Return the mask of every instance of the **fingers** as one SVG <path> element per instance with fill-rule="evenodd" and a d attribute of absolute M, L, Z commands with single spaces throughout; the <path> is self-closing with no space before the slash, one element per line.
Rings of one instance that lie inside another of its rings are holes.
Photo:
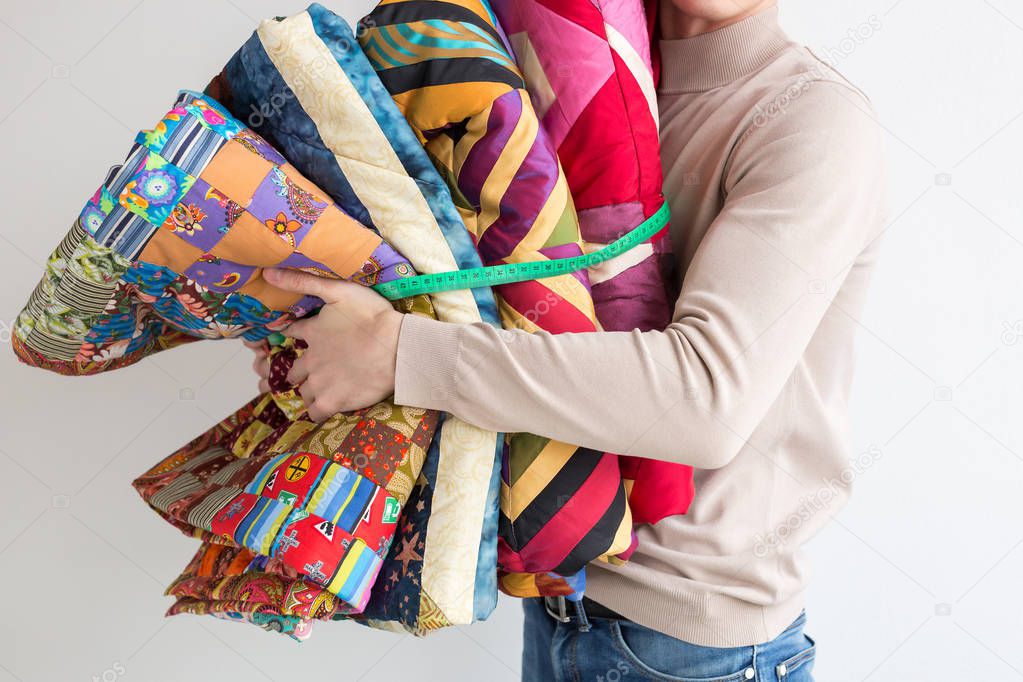
<path fill-rule="evenodd" d="M 297 389 L 305 404 L 308 417 L 316 422 L 322 422 L 337 414 L 347 410 L 346 401 L 338 397 L 338 394 L 330 384 L 323 381 L 315 374 L 306 382 L 304 378 L 308 376 L 307 367 L 296 364 L 292 371 L 298 370 L 303 379 L 303 383 L 299 384 Z M 289 373 L 289 383 L 292 377 Z"/>
<path fill-rule="evenodd" d="M 298 391 L 306 406 L 306 411 L 309 418 L 316 422 L 322 422 L 337 413 L 338 410 L 332 409 L 322 395 L 318 397 L 317 393 L 314 388 L 307 383 L 298 386 Z"/>
<path fill-rule="evenodd" d="M 341 302 L 354 293 L 360 292 L 365 295 L 368 290 L 364 286 L 345 280 L 324 278 L 300 271 L 272 268 L 263 270 L 263 277 L 273 286 L 288 291 L 315 296 L 329 303 Z M 375 293 L 386 305 L 390 306 L 383 297 Z"/>
<path fill-rule="evenodd" d="M 268 380 L 269 378 L 270 368 L 268 360 L 269 350 L 264 342 L 243 340 L 244 345 L 253 350 L 254 354 L 252 362 L 252 369 L 259 379 L 258 384 L 258 390 L 262 393 L 267 393 L 270 389 Z"/>
<path fill-rule="evenodd" d="M 307 415 L 315 422 L 320 423 L 334 415 L 337 412 L 325 406 L 322 402 L 315 401 L 311 404 L 307 404 Z"/>
<path fill-rule="evenodd" d="M 309 375 L 309 370 L 308 363 L 304 357 L 299 357 L 294 363 L 286 378 L 290 385 L 297 386 L 305 382 Z"/>
<path fill-rule="evenodd" d="M 338 281 L 329 279 L 298 271 L 273 268 L 263 270 L 263 277 L 273 286 L 286 291 L 315 296 L 322 299 L 326 302 L 334 302 L 337 297 L 335 291 Z"/>
<path fill-rule="evenodd" d="M 257 355 L 252 362 L 252 368 L 256 375 L 262 379 L 268 379 L 270 370 L 269 368 L 269 364 L 264 356 Z"/>
<path fill-rule="evenodd" d="M 269 355 L 269 348 L 265 340 L 256 341 L 243 340 L 243 344 L 253 352 L 254 360 L 254 369 L 257 363 L 265 363 Z M 259 373 L 258 368 L 256 373 Z"/>
<path fill-rule="evenodd" d="M 291 323 L 285 328 L 281 330 L 282 334 L 288 337 L 301 340 L 308 340 L 308 328 L 315 320 L 315 318 L 310 318 Z"/>

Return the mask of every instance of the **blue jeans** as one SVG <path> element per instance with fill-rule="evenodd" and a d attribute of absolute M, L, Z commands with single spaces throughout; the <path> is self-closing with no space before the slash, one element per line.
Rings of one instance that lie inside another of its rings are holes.
<path fill-rule="evenodd" d="M 525 619 L 522 682 L 812 682 L 812 670 L 815 654 L 815 642 L 804 634 L 805 614 L 801 614 L 784 632 L 772 641 L 754 646 L 718 648 L 693 645 L 626 620 L 588 617 L 588 631 L 576 613 L 572 603 L 568 603 L 568 615 L 573 619 L 567 623 L 558 622 L 547 613 L 542 599 L 525 599 L 524 603 Z"/>

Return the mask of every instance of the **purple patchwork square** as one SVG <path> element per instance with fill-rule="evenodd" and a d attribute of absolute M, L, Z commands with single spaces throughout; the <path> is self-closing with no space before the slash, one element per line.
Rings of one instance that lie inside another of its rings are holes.
<path fill-rule="evenodd" d="M 401 278 L 413 276 L 415 274 L 411 266 L 405 258 L 401 255 L 388 243 L 382 242 L 374 250 L 362 267 L 360 272 L 355 275 L 352 279 L 370 286 L 382 282 L 386 282 Z"/>
<path fill-rule="evenodd" d="M 283 261 L 274 267 L 299 269 L 320 276 L 337 278 L 327 266 L 306 256 L 299 252 L 294 252 Z M 311 296 L 305 296 L 287 309 L 296 317 L 303 317 L 311 311 L 321 307 L 323 303 L 322 299 Z"/>
<path fill-rule="evenodd" d="M 328 266 L 312 259 L 300 252 L 293 252 L 289 256 L 279 263 L 273 266 L 277 268 L 285 268 L 300 269 L 320 276 L 337 279 L 337 277 Z"/>
<path fill-rule="evenodd" d="M 294 183 L 278 168 L 274 168 L 258 186 L 247 209 L 251 214 L 294 248 L 298 246 L 305 235 L 327 207 L 326 203 L 319 201 L 303 189 Z"/>
<path fill-rule="evenodd" d="M 317 297 L 307 295 L 288 308 L 289 312 L 297 318 L 302 318 L 313 310 L 320 308 L 323 304 L 323 300 Z"/>
<path fill-rule="evenodd" d="M 215 190 L 205 181 L 197 177 L 195 183 L 173 209 L 163 226 L 187 242 L 206 252 L 210 251 L 223 237 L 242 211 L 240 206 Z"/>
<path fill-rule="evenodd" d="M 233 139 L 273 164 L 279 166 L 287 164 L 287 160 L 273 147 L 268 142 L 248 128 L 244 128 L 236 134 Z"/>
<path fill-rule="evenodd" d="M 236 291 L 250 279 L 255 271 L 255 267 L 224 260 L 210 254 L 205 254 L 185 270 L 183 274 L 191 279 L 215 292 L 229 292 Z"/>

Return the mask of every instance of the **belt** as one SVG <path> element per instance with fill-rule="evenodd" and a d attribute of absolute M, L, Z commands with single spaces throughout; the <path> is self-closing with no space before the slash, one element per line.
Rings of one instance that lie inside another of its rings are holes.
<path fill-rule="evenodd" d="M 552 618 L 561 623 L 569 623 L 575 620 L 582 622 L 589 618 L 612 620 L 629 620 L 629 619 L 585 596 L 580 602 L 570 602 L 564 597 L 543 597 L 545 610 Z"/>

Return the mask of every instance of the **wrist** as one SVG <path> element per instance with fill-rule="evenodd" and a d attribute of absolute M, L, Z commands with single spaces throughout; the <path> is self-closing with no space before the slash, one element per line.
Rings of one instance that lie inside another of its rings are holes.
<path fill-rule="evenodd" d="M 457 401 L 456 381 L 460 343 L 459 331 L 462 325 L 443 322 L 413 314 L 404 315 L 399 337 L 395 386 L 395 399 L 398 404 L 450 411 Z"/>
<path fill-rule="evenodd" d="M 403 319 L 405 315 L 394 310 L 390 310 L 382 313 L 378 316 L 376 326 L 376 336 L 382 342 L 388 374 L 392 384 L 396 375 L 399 338 Z"/>

